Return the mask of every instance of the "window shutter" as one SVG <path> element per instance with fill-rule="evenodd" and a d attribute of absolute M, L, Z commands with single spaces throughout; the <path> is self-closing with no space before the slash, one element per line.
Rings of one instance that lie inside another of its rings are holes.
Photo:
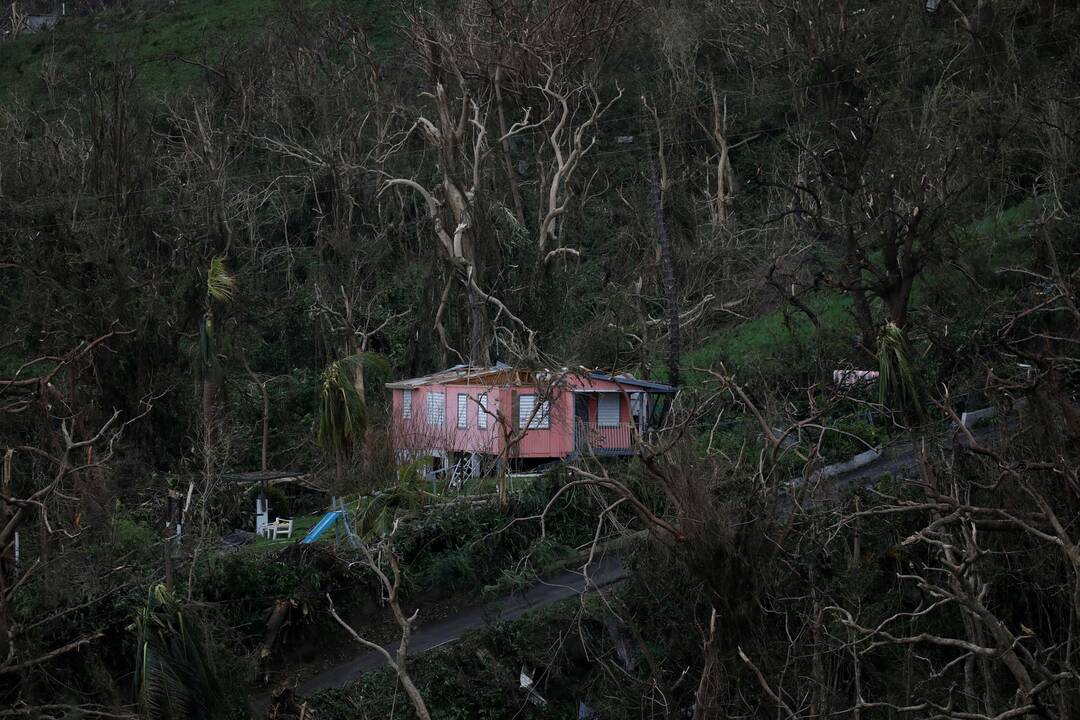
<path fill-rule="evenodd" d="M 615 393 L 603 393 L 598 396 L 598 425 L 602 427 L 615 427 L 619 425 L 620 415 L 620 396 Z"/>
<path fill-rule="evenodd" d="M 518 412 L 518 420 L 517 424 L 519 428 L 526 427 L 535 427 L 535 420 L 530 424 L 530 418 L 533 414 L 537 396 L 529 394 L 530 395 L 519 395 L 518 400 L 519 405 Z"/>
<path fill-rule="evenodd" d="M 546 429 L 550 429 L 550 400 L 541 401 L 530 426 L 531 428 Z"/>
<path fill-rule="evenodd" d="M 513 426 L 516 430 L 521 428 L 520 417 L 520 404 L 521 396 L 514 391 L 512 403 Z"/>
<path fill-rule="evenodd" d="M 439 393 L 429 392 L 427 395 L 427 419 L 429 424 L 440 426 L 444 425 L 445 421 L 445 393 Z"/>
<path fill-rule="evenodd" d="M 478 404 L 477 427 L 481 429 L 486 429 L 488 426 L 488 393 L 483 393 L 479 395 Z"/>
<path fill-rule="evenodd" d="M 516 413 L 517 428 L 527 427 L 529 429 L 550 429 L 550 401 L 539 401 L 536 394 L 524 394 L 517 397 L 518 407 Z"/>
<path fill-rule="evenodd" d="M 457 428 L 466 428 L 468 424 L 468 395 L 464 393 L 459 393 L 457 396 Z"/>
<path fill-rule="evenodd" d="M 410 419 L 412 415 L 412 397 L 413 391 L 408 389 L 403 391 L 402 417 L 405 419 Z"/>

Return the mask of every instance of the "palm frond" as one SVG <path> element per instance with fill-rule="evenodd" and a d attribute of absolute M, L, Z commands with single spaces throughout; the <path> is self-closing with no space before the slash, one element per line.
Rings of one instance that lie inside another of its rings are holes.
<path fill-rule="evenodd" d="M 398 471 L 397 483 L 394 487 L 382 490 L 369 496 L 361 501 L 355 525 L 357 533 L 363 537 L 390 532 L 396 519 L 416 513 L 436 498 L 428 491 L 423 471 L 425 460 L 415 460 L 400 467 Z"/>
<path fill-rule="evenodd" d="M 236 284 L 236 278 L 229 274 L 225 267 L 225 258 L 221 255 L 212 259 L 207 272 L 207 293 L 210 298 L 219 302 L 227 302 L 232 299 Z"/>
<path fill-rule="evenodd" d="M 348 370 L 354 370 L 358 367 L 362 367 L 368 371 L 374 371 L 383 374 L 388 374 L 390 370 L 389 362 L 381 354 L 370 352 L 361 352 L 345 357 L 338 361 L 342 366 Z"/>
<path fill-rule="evenodd" d="M 886 324 L 878 338 L 877 353 L 879 365 L 879 390 L 881 404 L 921 421 L 925 416 L 924 393 L 922 384 L 911 360 L 907 340 L 901 328 L 891 322 Z"/>
<path fill-rule="evenodd" d="M 138 649 L 134 687 L 137 699 L 147 716 L 156 720 L 208 720 L 219 716 L 224 704 L 224 694 L 205 647 L 204 637 L 199 627 L 163 585 L 158 585 L 150 590 L 145 608 L 137 619 Z"/>
<path fill-rule="evenodd" d="M 358 366 L 387 371 L 389 366 L 385 359 L 375 353 L 359 353 L 334 361 L 323 372 L 320 390 L 319 414 L 317 425 L 317 441 L 321 449 L 328 454 L 338 456 L 349 456 L 361 442 L 367 426 L 367 409 L 364 400 L 356 390 L 352 374 Z"/>

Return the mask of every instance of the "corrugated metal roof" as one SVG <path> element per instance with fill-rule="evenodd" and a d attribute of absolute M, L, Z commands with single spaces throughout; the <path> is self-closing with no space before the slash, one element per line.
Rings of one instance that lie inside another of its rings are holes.
<path fill-rule="evenodd" d="M 408 389 L 430 385 L 453 384 L 466 380 L 479 379 L 491 375 L 513 370 L 511 366 L 498 361 L 494 366 L 486 367 L 475 367 L 465 364 L 456 365 L 442 371 L 428 375 L 415 378 L 402 380 L 386 384 L 386 388 L 397 389 Z"/>
<path fill-rule="evenodd" d="M 541 382 L 546 382 L 544 373 L 551 377 L 552 370 L 539 370 L 517 369 L 505 363 L 500 362 L 491 367 L 475 367 L 465 364 L 459 364 L 441 371 L 424 376 L 392 382 L 385 385 L 388 389 L 411 389 L 425 386 L 455 384 L 483 379 L 491 376 L 514 372 L 525 373 Z M 562 373 L 569 372 L 597 380 L 613 382 L 623 386 L 638 388 L 649 392 L 673 394 L 677 390 L 672 386 L 655 382 L 637 379 L 625 374 L 616 375 L 597 371 L 588 371 L 585 367 L 574 370 L 563 368 Z M 530 383 L 519 378 L 514 378 L 512 384 L 517 385 Z"/>
<path fill-rule="evenodd" d="M 616 383 L 620 385 L 640 388 L 649 392 L 673 394 L 677 391 L 675 387 L 670 385 L 644 380 L 640 380 L 624 374 L 614 375 L 610 373 L 598 372 L 593 372 L 589 374 L 590 379 L 602 380 Z"/>

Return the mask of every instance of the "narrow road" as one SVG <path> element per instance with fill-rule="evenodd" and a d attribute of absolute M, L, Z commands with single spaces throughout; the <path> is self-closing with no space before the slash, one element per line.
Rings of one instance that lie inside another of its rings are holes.
<path fill-rule="evenodd" d="M 904 443 L 895 447 L 890 456 L 884 456 L 860 468 L 838 474 L 830 479 L 833 492 L 846 492 L 852 486 L 868 486 L 876 483 L 883 475 L 900 476 L 909 476 L 917 472 L 919 459 L 911 443 Z M 991 445 L 996 442 L 1000 431 L 995 424 L 974 429 L 971 436 L 981 445 Z M 950 429 L 949 435 L 937 439 L 951 442 L 954 449 L 967 448 L 971 443 L 964 434 Z M 1019 425 L 1014 418 L 1006 423 L 1009 428 L 1014 429 Z"/>
<path fill-rule="evenodd" d="M 565 570 L 545 580 L 539 581 L 523 591 L 509 595 L 487 605 L 470 608 L 456 615 L 430 625 L 422 625 L 413 632 L 409 647 L 409 655 L 415 655 L 456 641 L 467 631 L 481 628 L 491 623 L 516 618 L 533 609 L 615 583 L 626 576 L 621 558 L 614 552 L 594 559 L 588 570 L 588 578 L 579 570 Z M 846 492 L 852 485 L 873 485 L 883 474 L 897 475 L 916 469 L 917 459 L 913 448 L 907 446 L 886 457 L 881 457 L 857 469 L 838 474 L 823 481 L 830 483 L 834 492 Z M 324 671 L 299 686 L 296 693 L 302 697 L 323 690 L 342 686 L 359 678 L 362 673 L 385 664 L 383 654 L 369 650 L 347 662 Z M 980 443 L 996 440 L 997 428 L 985 427 L 972 433 Z M 968 445 L 966 437 L 958 436 L 954 441 L 957 446 Z M 392 653 L 396 651 L 396 643 L 385 647 Z M 778 511 L 785 514 L 783 503 Z"/>
<path fill-rule="evenodd" d="M 588 567 L 587 578 L 581 569 L 565 570 L 532 585 L 523 591 L 511 594 L 487 605 L 470 608 L 452 617 L 427 625 L 421 625 L 413 632 L 408 649 L 410 655 L 418 654 L 458 640 L 467 631 L 477 629 L 495 622 L 514 619 L 531 610 L 612 584 L 624 578 L 626 574 L 620 557 L 612 553 L 595 559 Z M 329 669 L 313 677 L 297 688 L 297 695 L 306 696 L 322 690 L 339 687 L 355 680 L 364 672 L 385 665 L 385 658 L 378 651 L 367 651 L 347 662 Z M 397 646 L 397 641 L 385 647 L 393 654 Z"/>

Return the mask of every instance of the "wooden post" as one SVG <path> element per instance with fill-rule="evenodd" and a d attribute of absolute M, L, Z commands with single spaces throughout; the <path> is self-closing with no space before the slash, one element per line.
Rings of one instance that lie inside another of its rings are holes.
<path fill-rule="evenodd" d="M 4 455 L 2 479 L 0 477 L 0 495 L 3 499 L 0 503 L 0 529 L 5 528 L 10 512 L 10 502 L 12 495 L 12 469 L 13 449 L 8 448 Z M 14 560 L 9 560 L 8 548 L 0 546 L 0 594 L 8 587 L 9 573 L 14 573 Z"/>
<path fill-rule="evenodd" d="M 340 539 L 340 523 L 336 520 L 334 521 L 335 541 L 335 548 L 339 547 Z M 332 502 L 331 511 L 337 510 L 337 502 L 338 498 L 336 496 L 332 496 Z"/>
<path fill-rule="evenodd" d="M 11 637 L 9 631 L 7 592 L 10 585 L 14 583 L 14 570 L 13 563 L 9 564 L 7 558 L 7 548 L 0 544 L 0 656 L 6 658 L 10 649 Z M 4 454 L 3 475 L 0 479 L 0 492 L 6 500 L 11 498 L 12 459 L 13 451 L 10 447 Z M 10 504 L 6 502 L 0 502 L 0 531 L 4 530 L 6 526 L 10 509 Z"/>
<path fill-rule="evenodd" d="M 39 511 L 39 556 L 42 563 L 49 561 L 49 535 L 44 506 Z"/>
<path fill-rule="evenodd" d="M 172 539 L 173 496 L 171 491 L 167 491 L 165 511 L 163 540 L 165 573 L 165 584 L 170 593 L 173 591 Z"/>
<path fill-rule="evenodd" d="M 12 471 L 13 449 L 8 447 L 4 455 L 2 482 L 0 482 L 0 495 L 6 500 L 10 500 L 12 496 Z M 0 505 L 0 527 L 2 527 L 5 519 L 9 513 L 10 507 L 9 502 L 5 502 Z"/>
<path fill-rule="evenodd" d="M 861 563 L 861 540 L 860 521 L 857 516 L 854 521 L 854 534 L 853 549 L 850 568 L 856 569 Z M 854 501 L 854 506 L 856 514 L 860 512 L 860 498 L 856 495 Z"/>

